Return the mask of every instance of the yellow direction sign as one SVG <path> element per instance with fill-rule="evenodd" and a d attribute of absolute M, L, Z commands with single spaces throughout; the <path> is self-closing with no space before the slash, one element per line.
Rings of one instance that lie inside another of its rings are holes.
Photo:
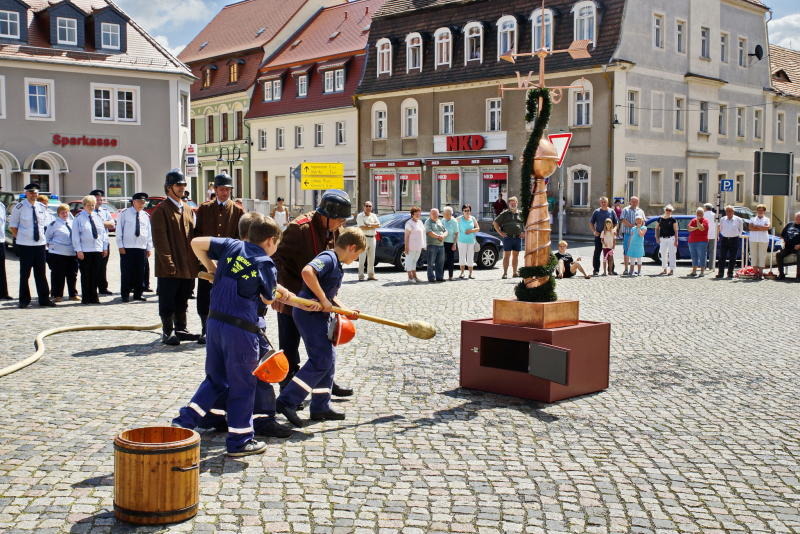
<path fill-rule="evenodd" d="M 313 163 L 309 162 L 301 164 L 301 190 L 310 190 L 344 189 L 344 163 Z"/>

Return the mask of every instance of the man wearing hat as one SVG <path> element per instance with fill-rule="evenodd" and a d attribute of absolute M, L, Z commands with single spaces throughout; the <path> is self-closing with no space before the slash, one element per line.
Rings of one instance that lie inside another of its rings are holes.
<path fill-rule="evenodd" d="M 16 240 L 15 248 L 19 259 L 20 270 L 19 307 L 24 308 L 30 305 L 31 298 L 28 281 L 32 270 L 33 272 L 40 306 L 55 306 L 55 302 L 50 299 L 49 292 L 49 287 L 46 276 L 46 241 L 45 232 L 50 216 L 45 205 L 37 201 L 39 190 L 39 184 L 31 183 L 24 188 L 26 198 L 15 205 L 9 219 L 9 227 Z"/>
<path fill-rule="evenodd" d="M 123 302 L 128 302 L 132 292 L 134 300 L 146 301 L 142 294 L 145 286 L 145 277 L 146 265 L 153 249 L 153 245 L 150 221 L 150 217 L 143 209 L 148 196 L 146 193 L 136 193 L 131 198 L 132 207 L 122 210 L 118 218 L 117 241 L 119 247 L 121 276 L 121 297 Z"/>
<path fill-rule="evenodd" d="M 197 260 L 190 246 L 195 226 L 195 219 L 190 206 L 182 200 L 188 183 L 179 169 L 173 169 L 166 175 L 164 188 L 167 198 L 158 205 L 151 215 L 152 236 L 155 252 L 155 274 L 158 280 L 157 293 L 159 297 L 159 313 L 162 323 L 162 343 L 169 345 L 178 345 L 180 341 L 197 340 L 197 335 L 190 334 L 187 329 L 187 310 L 189 297 L 193 289 L 198 270 Z"/>
<path fill-rule="evenodd" d="M 95 189 L 88 194 L 95 196 L 97 200 L 95 210 L 96 214 L 103 220 L 103 225 L 108 233 L 114 231 L 115 227 L 115 223 L 108 209 L 105 205 L 105 192 L 101 189 Z M 105 254 L 107 255 L 101 257 L 100 264 L 100 268 L 98 280 L 98 293 L 102 295 L 112 295 L 108 288 L 107 273 L 107 266 L 110 253 Z"/>
<path fill-rule="evenodd" d="M 196 213 L 195 237 L 207 236 L 239 239 L 238 224 L 245 211 L 230 199 L 233 187 L 232 178 L 224 172 L 214 177 L 214 186 L 215 198 L 201 204 Z M 206 341 L 206 323 L 209 312 L 211 284 L 201 278 L 198 282 L 196 305 L 203 329 L 197 342 L 204 345 Z"/>

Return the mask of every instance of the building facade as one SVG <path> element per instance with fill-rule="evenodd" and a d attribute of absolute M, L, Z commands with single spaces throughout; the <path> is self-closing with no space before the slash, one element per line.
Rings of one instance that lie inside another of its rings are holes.
<path fill-rule="evenodd" d="M 181 152 L 189 141 L 190 71 L 111 2 L 82 0 L 51 2 L 44 0 L 0 0 L 0 191 L 19 191 L 29 182 L 39 182 L 42 188 L 67 200 L 79 199 L 95 188 L 104 189 L 108 197 L 125 203 L 138 190 L 160 195 L 163 185 L 163 177 L 169 169 L 180 166 Z"/>
<path fill-rule="evenodd" d="M 773 151 L 794 154 L 793 192 L 788 199 L 773 197 L 773 220 L 778 231 L 783 226 L 780 220 L 786 212 L 786 222 L 792 222 L 793 214 L 800 211 L 800 52 L 771 44 L 769 50 L 773 92 L 771 103 L 774 116 L 774 136 Z M 780 204 L 785 201 L 785 208 Z"/>

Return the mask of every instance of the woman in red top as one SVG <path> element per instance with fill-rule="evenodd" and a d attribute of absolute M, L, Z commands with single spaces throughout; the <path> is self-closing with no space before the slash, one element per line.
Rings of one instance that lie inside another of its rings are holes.
<path fill-rule="evenodd" d="M 709 230 L 708 223 L 704 218 L 704 209 L 700 206 L 696 211 L 696 217 L 689 222 L 688 229 L 689 231 L 688 242 L 692 263 L 692 270 L 688 277 L 694 277 L 698 268 L 700 269 L 700 277 L 704 275 L 706 264 L 706 258 L 708 243 L 708 232 Z"/>

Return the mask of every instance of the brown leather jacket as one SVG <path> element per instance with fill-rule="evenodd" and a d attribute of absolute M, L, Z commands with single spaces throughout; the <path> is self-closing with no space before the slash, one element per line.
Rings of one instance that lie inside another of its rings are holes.
<path fill-rule="evenodd" d="M 329 232 L 322 221 L 323 217 L 315 212 L 309 212 L 293 220 L 284 231 L 276 253 L 272 257 L 278 270 L 278 283 L 294 293 L 299 292 L 303 284 L 301 274 L 302 269 L 315 257 L 323 251 L 332 248 L 340 231 Z M 291 315 L 292 308 L 275 301 L 272 305 L 277 311 Z"/>
<path fill-rule="evenodd" d="M 239 220 L 244 213 L 243 209 L 229 199 L 222 204 L 218 204 L 216 200 L 207 201 L 201 204 L 196 213 L 196 223 L 194 236 L 207 236 L 216 237 L 239 238 L 238 226 Z"/>
<path fill-rule="evenodd" d="M 182 202 L 183 209 L 181 214 L 178 208 L 168 197 L 158 205 L 151 215 L 151 224 L 155 254 L 155 273 L 156 277 L 189 279 L 197 277 L 198 269 L 198 262 L 191 248 L 190 243 L 194 233 L 194 215 L 191 208 L 186 202 Z"/>

